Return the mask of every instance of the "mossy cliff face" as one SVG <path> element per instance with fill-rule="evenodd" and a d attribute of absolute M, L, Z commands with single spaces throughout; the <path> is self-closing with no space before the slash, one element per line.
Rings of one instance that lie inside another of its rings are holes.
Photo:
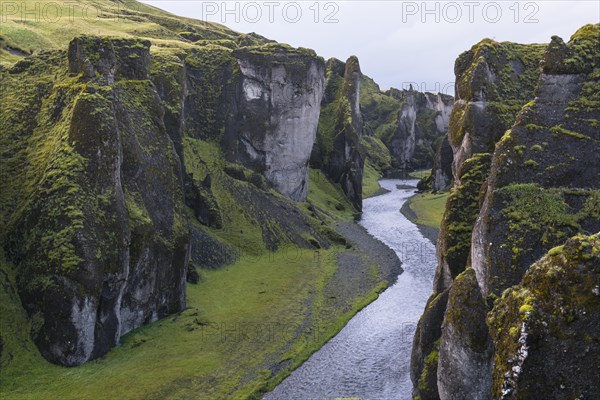
<path fill-rule="evenodd" d="M 414 384 L 415 390 L 421 400 L 435 399 L 439 399 L 437 387 L 437 372 L 439 356 L 439 347 L 443 320 L 448 301 L 449 290 L 445 290 L 439 294 L 430 297 L 425 308 L 425 312 L 419 321 L 416 329 L 411 357 L 411 379 Z"/>
<path fill-rule="evenodd" d="M 249 47 L 236 50 L 233 54 L 239 64 L 241 92 L 236 100 L 237 114 L 234 121 L 230 121 L 225 133 L 226 151 L 232 160 L 238 161 L 264 174 L 273 187 L 281 193 L 297 201 L 305 201 L 308 191 L 308 162 L 315 139 L 320 112 L 320 104 L 324 89 L 325 69 L 324 62 L 311 51 L 301 51 L 274 44 L 270 46 Z M 237 144 L 228 138 L 233 134 L 237 135 Z M 355 143 L 351 149 L 357 148 Z"/>
<path fill-rule="evenodd" d="M 581 28 L 566 46 L 568 51 L 557 54 L 555 47 L 561 42 L 555 37 L 547 52 L 535 100 L 523 107 L 514 125 L 505 135 L 495 149 L 485 200 L 474 230 L 471 254 L 472 262 L 484 295 L 499 295 L 505 288 L 518 283 L 528 267 L 549 249 L 564 242 L 568 237 L 579 232 L 594 232 L 600 230 L 600 216 L 597 211 L 600 186 L 600 166 L 597 161 L 600 150 L 600 105 L 597 88 L 600 77 L 600 55 L 597 50 L 600 43 L 600 25 Z"/>
<path fill-rule="evenodd" d="M 520 284 L 505 291 L 488 316 L 490 331 L 496 348 L 493 373 L 493 397 L 501 399 L 526 399 L 549 398 L 561 399 L 594 398 L 600 391 L 597 366 L 600 354 L 600 234 L 589 236 L 577 236 L 567 241 L 565 245 L 550 250 L 548 254 L 530 267 Z"/>
<path fill-rule="evenodd" d="M 454 153 L 453 169 L 454 179 L 460 184 L 461 168 L 465 160 L 478 153 L 492 153 L 495 144 L 510 127 L 523 104 L 532 99 L 539 75 L 539 63 L 546 45 L 524 45 L 507 42 L 500 43 L 486 38 L 458 57 L 455 64 L 456 86 L 456 101 L 450 117 L 449 137 Z"/>
<path fill-rule="evenodd" d="M 362 178 L 364 163 L 364 152 L 360 144 L 363 133 L 363 123 L 360 105 L 360 95 L 362 75 L 358 59 L 353 56 L 344 63 L 336 59 L 330 59 L 327 63 L 327 78 L 325 92 L 321 105 L 322 113 L 319 123 L 317 137 L 311 156 L 311 165 L 324 171 L 332 181 L 339 184 L 346 195 L 357 211 L 362 210 Z"/>
<path fill-rule="evenodd" d="M 525 46 L 484 41 L 459 57 L 456 64 L 458 100 L 453 110 L 449 132 L 450 142 L 454 150 L 454 171 L 455 186 L 449 199 L 438 244 L 439 264 L 432 298 L 456 285 L 462 271 L 469 266 L 474 267 L 468 273 L 475 276 L 481 298 L 491 305 L 504 289 L 520 282 L 527 269 L 549 249 L 564 242 L 568 237 L 579 232 L 594 232 L 599 230 L 598 197 L 599 167 L 597 162 L 600 109 L 597 97 L 598 77 L 598 26 L 589 25 L 578 31 L 567 45 L 554 37 L 543 57 L 544 61 L 539 71 L 534 66 L 542 48 L 536 45 Z M 453 388 L 456 398 L 474 396 L 472 389 L 462 386 L 465 377 L 481 383 L 478 396 L 491 396 L 483 383 L 492 381 L 492 375 L 476 375 L 491 369 L 480 368 L 477 373 L 462 375 L 451 371 L 465 371 L 462 367 L 471 363 L 491 365 L 493 352 L 478 352 L 459 335 L 453 335 L 451 330 L 444 330 L 441 335 L 439 360 L 443 360 L 443 343 L 468 349 L 466 359 L 446 358 L 447 368 L 438 368 L 437 394 L 444 397 L 444 387 Z M 457 329 L 483 331 L 488 327 L 481 317 L 455 323 Z M 473 315 L 459 305 L 449 303 L 445 315 L 446 321 L 453 315 Z M 495 354 L 503 353 L 496 340 Z M 500 397 L 495 383 L 493 398 Z M 421 390 L 415 381 L 416 395 Z M 418 349 L 413 349 L 414 354 L 423 353 Z M 413 369 L 421 364 L 413 362 Z M 512 68 L 516 74 L 507 74 Z M 423 318 L 428 318 L 426 309 Z"/>
<path fill-rule="evenodd" d="M 269 184 L 279 192 L 296 201 L 305 201 L 308 188 L 308 161 L 315 139 L 320 112 L 319 104 L 323 95 L 325 74 L 323 60 L 311 50 L 295 49 L 283 44 L 271 43 L 231 49 L 212 43 L 187 50 L 178 49 L 157 51 L 159 66 L 155 67 L 153 77 L 167 106 L 168 126 L 174 138 L 188 136 L 202 140 L 219 142 L 227 161 L 239 163 L 265 176 Z"/>
<path fill-rule="evenodd" d="M 16 163 L 6 165 L 13 174 L 8 186 L 14 196 L 4 217 L 7 255 L 17 268 L 18 289 L 23 304 L 35 323 L 34 338 L 42 354 L 51 361 L 65 365 L 77 365 L 104 354 L 117 343 L 120 336 L 137 327 L 183 308 L 185 304 L 185 270 L 189 248 L 187 226 L 183 219 L 183 199 L 181 165 L 164 125 L 160 99 L 149 79 L 149 42 L 133 40 L 113 40 L 83 37 L 71 42 L 68 59 L 63 52 L 22 61 L 4 76 L 8 86 L 15 88 L 23 81 L 37 81 L 39 106 L 31 117 L 34 121 L 26 126 L 10 123 L 21 105 L 7 104 L 3 140 L 15 139 L 26 145 Z M 30 92 L 10 91 L 23 106 L 31 101 Z"/>
<path fill-rule="evenodd" d="M 487 310 L 487 305 L 480 292 L 474 271 L 469 268 L 456 277 L 449 292 L 447 309 L 442 327 L 442 332 L 439 350 L 439 359 L 437 369 L 437 386 L 440 399 L 489 399 L 491 382 L 489 378 L 492 366 L 491 359 L 493 352 L 493 346 L 485 321 Z"/>
<path fill-rule="evenodd" d="M 409 170 L 425 168 L 432 165 L 437 144 L 447 134 L 450 114 L 453 103 L 452 97 L 442 94 L 422 93 L 412 89 L 408 90 L 401 90 L 393 89 L 383 92 L 373 80 L 365 76 L 362 81 L 364 89 L 361 95 L 361 107 L 363 111 L 365 126 L 365 134 L 379 138 L 387 147 L 391 155 L 393 169 Z"/>
<path fill-rule="evenodd" d="M 492 153 L 496 142 L 511 125 L 519 108 L 534 95 L 535 84 L 539 75 L 537 71 L 543 45 L 521 45 L 507 42 L 501 43 L 486 39 L 458 57 L 455 64 L 456 84 L 456 98 L 450 117 L 447 137 L 454 156 L 445 158 L 452 161 L 452 176 L 453 184 L 441 225 L 437 248 L 438 263 L 432 299 L 450 288 L 454 279 L 467 267 L 470 255 L 472 231 L 485 193 L 482 189 L 489 174 Z M 431 176 L 429 186 L 446 183 L 443 172 L 448 166 L 440 162 L 438 168 L 431 171 L 443 177 L 437 181 Z M 413 362 L 413 368 L 418 368 L 419 363 Z M 420 353 L 420 349 L 414 348 L 413 352 Z M 417 395 L 419 388 L 414 381 Z M 424 319 L 429 311 L 425 310 Z M 430 390 L 437 392 L 436 387 Z"/>
<path fill-rule="evenodd" d="M 445 191 L 449 189 L 453 181 L 452 178 L 452 172 L 453 152 L 447 136 L 445 136 L 438 140 L 438 144 L 436 146 L 436 151 L 434 157 L 432 171 L 430 177 L 430 186 L 433 191 Z"/>

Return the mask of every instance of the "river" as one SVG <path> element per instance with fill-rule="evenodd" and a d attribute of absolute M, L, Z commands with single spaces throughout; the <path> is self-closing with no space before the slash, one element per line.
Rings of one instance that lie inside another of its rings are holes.
<path fill-rule="evenodd" d="M 379 298 L 355 315 L 341 331 L 271 392 L 264 396 L 263 400 L 317 400 L 350 397 L 373 400 L 411 399 L 412 384 L 410 380 L 410 358 L 413 338 L 418 320 L 432 291 L 432 282 L 436 265 L 435 246 L 421 234 L 416 226 L 399 212 L 401 206 L 414 193 L 414 189 L 398 189 L 395 185 L 407 185 L 416 186 L 417 180 L 381 180 L 379 184 L 391 192 L 363 200 L 363 214 L 360 223 L 371 234 L 393 249 L 401 260 L 404 271 L 395 283 L 382 293 Z"/>

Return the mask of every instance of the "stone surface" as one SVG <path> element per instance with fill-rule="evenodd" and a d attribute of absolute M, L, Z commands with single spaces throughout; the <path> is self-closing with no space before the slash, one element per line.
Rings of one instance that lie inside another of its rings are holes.
<path fill-rule="evenodd" d="M 578 236 L 567 241 L 565 245 L 556 248 L 530 267 L 520 284 L 507 290 L 497 302 L 487 318 L 496 348 L 493 373 L 493 397 L 501 399 L 526 399 L 553 398 L 557 399 L 594 398 L 600 391 L 597 364 L 600 357 L 600 238 L 598 234 L 590 236 Z"/>
<path fill-rule="evenodd" d="M 228 136 L 232 134 L 237 135 L 237 148 L 235 152 L 235 159 L 263 173 L 277 191 L 297 201 L 304 201 L 308 191 L 308 163 L 316 134 L 320 111 L 320 104 L 324 88 L 325 73 L 323 61 L 310 52 L 302 53 L 280 46 L 271 48 L 271 54 L 263 54 L 262 50 L 242 49 L 235 52 L 241 74 L 241 93 L 237 105 L 236 127 L 238 131 L 224 134 Z"/>
<path fill-rule="evenodd" d="M 321 105 L 323 115 L 320 118 L 317 139 L 311 155 L 311 166 L 322 169 L 332 181 L 339 184 L 346 195 L 357 211 L 362 210 L 362 179 L 364 163 L 364 151 L 360 143 L 363 133 L 363 121 L 360 106 L 360 95 L 362 74 L 358 60 L 354 55 L 344 63 L 336 59 L 330 59 L 327 63 L 327 79 L 325 93 Z"/>
<path fill-rule="evenodd" d="M 482 400 L 491 398 L 491 378 L 493 347 L 485 322 L 487 306 L 480 292 L 473 269 L 467 269 L 455 279 L 450 290 L 447 309 L 442 327 L 437 374 L 437 384 L 439 396 L 443 400 L 447 399 Z"/>

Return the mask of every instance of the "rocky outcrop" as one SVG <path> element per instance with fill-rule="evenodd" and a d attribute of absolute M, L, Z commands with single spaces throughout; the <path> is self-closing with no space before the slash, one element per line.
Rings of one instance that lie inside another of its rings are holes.
<path fill-rule="evenodd" d="M 452 175 L 453 153 L 447 135 L 437 140 L 439 141 L 435 147 L 435 154 L 433 160 L 433 166 L 430 175 L 420 180 L 417 187 L 420 191 L 432 190 L 434 192 L 447 191 L 451 188 L 453 180 Z"/>
<path fill-rule="evenodd" d="M 344 63 L 336 59 L 330 59 L 327 63 L 327 80 L 325 94 L 321 103 L 322 111 L 317 137 L 311 156 L 311 166 L 322 169 L 332 181 L 339 184 L 346 195 L 357 211 L 362 210 L 362 178 L 364 162 L 364 156 L 360 143 L 363 132 L 363 123 L 360 105 L 360 90 L 362 76 L 358 60 L 354 55 Z"/>
<path fill-rule="evenodd" d="M 449 399 L 482 400 L 491 398 L 491 377 L 493 346 L 485 321 L 487 310 L 487 305 L 480 292 L 473 269 L 467 269 L 455 279 L 450 290 L 447 307 L 442 328 L 437 371 L 437 386 L 440 400 Z"/>
<path fill-rule="evenodd" d="M 438 142 L 447 133 L 453 101 L 452 97 L 444 94 L 422 93 L 412 89 L 406 90 L 391 89 L 382 93 L 375 81 L 365 76 L 362 81 L 366 91 L 361 96 L 361 105 L 363 109 L 366 129 L 372 135 L 382 140 L 388 148 L 392 157 L 394 168 L 403 171 L 431 167 Z"/>
<path fill-rule="evenodd" d="M 516 58 L 525 65 L 535 65 L 535 60 L 519 59 L 524 49 L 504 42 L 492 52 L 493 43 L 482 41 L 483 48 L 470 50 L 482 53 L 476 58 L 468 52 L 457 59 L 457 70 L 468 71 L 467 76 L 457 75 L 457 96 L 471 96 L 473 101 L 458 101 L 453 111 L 449 134 L 455 154 L 453 171 L 456 185 L 448 202 L 438 246 L 439 262 L 433 296 L 450 289 L 450 299 L 475 293 L 478 305 L 467 309 L 459 302 L 448 301 L 444 325 L 459 316 L 463 322 L 454 322 L 453 329 L 442 329 L 438 367 L 437 393 L 444 399 L 451 393 L 454 398 L 515 398 L 515 387 L 529 388 L 538 378 L 520 376 L 532 340 L 527 324 L 511 327 L 510 332 L 497 330 L 500 320 L 491 313 L 488 322 L 475 311 L 492 304 L 505 289 L 520 282 L 532 264 L 551 248 L 562 243 L 569 236 L 579 232 L 594 232 L 600 230 L 600 216 L 597 211 L 600 170 L 596 159 L 600 149 L 597 129 L 600 113 L 593 105 L 598 93 L 591 88 L 598 85 L 598 51 L 600 26 L 589 25 L 579 30 L 567 45 L 555 37 L 545 53 L 542 74 L 538 80 L 535 100 L 525 104 L 515 117 L 509 118 L 511 109 L 526 99 L 514 100 L 515 90 L 507 73 L 510 69 L 517 70 Z M 473 332 L 486 333 L 490 324 L 495 348 L 492 352 L 467 340 Z M 538 398 L 541 392 L 524 388 L 517 394 L 518 398 Z M 514 122 L 507 133 L 495 132 L 497 123 L 508 124 L 512 118 Z M 588 389 L 584 381 L 577 381 L 572 390 L 583 393 Z M 532 78 L 534 73 L 522 68 L 519 76 Z M 573 364 L 577 354 L 564 358 Z M 466 273 L 472 285 L 464 285 Z M 528 302 L 523 309 L 523 313 L 530 311 Z M 422 347 L 424 343 L 415 341 L 415 347 Z M 423 353 L 418 349 L 413 349 L 413 355 Z M 465 387 L 465 380 L 471 380 L 471 386 Z M 413 361 L 413 369 L 421 364 Z M 468 59 L 476 60 L 469 67 Z M 493 391 L 486 388 L 493 382 Z M 456 336 L 456 329 L 464 333 Z M 554 348 L 560 347 L 558 338 Z M 532 87 L 524 81 L 523 87 Z M 423 318 L 429 318 L 427 309 Z M 493 149 L 493 155 L 485 154 Z"/>
<path fill-rule="evenodd" d="M 600 132 L 597 127 L 600 111 L 596 108 L 586 105 L 597 93 L 592 89 L 598 82 L 597 72 L 600 68 L 600 55 L 595 50 L 600 43 L 600 26 L 583 28 L 574 35 L 568 46 L 555 36 L 547 52 L 535 99 L 521 110 L 514 125 L 504 136 L 495 151 L 483 206 L 474 229 L 471 250 L 472 263 L 484 295 L 499 294 L 506 288 L 518 283 L 530 265 L 551 248 L 564 242 L 566 238 L 578 232 L 594 232 L 600 230 L 600 221 L 596 209 L 600 185 L 600 166 L 596 160 L 600 151 Z M 578 63 L 570 62 L 577 59 L 585 60 Z"/>
<path fill-rule="evenodd" d="M 30 316 L 40 322 L 34 338 L 42 354 L 51 361 L 69 366 L 76 365 L 104 354 L 118 342 L 120 336 L 141 325 L 182 309 L 185 305 L 185 274 L 189 249 L 187 225 L 184 220 L 181 164 L 163 124 L 161 102 L 149 78 L 149 42 L 83 37 L 73 41 L 69 49 L 68 65 L 71 76 L 61 78 L 73 84 L 50 84 L 38 113 L 33 131 L 19 133 L 30 136 L 23 169 L 26 187 L 13 188 L 23 200 L 14 211 L 8 229 L 7 255 L 17 267 L 18 290 L 23 304 Z M 43 58 L 10 79 L 16 81 L 33 78 L 52 81 L 52 75 L 65 64 L 47 62 Z"/>
<path fill-rule="evenodd" d="M 488 322 L 496 350 L 493 373 L 493 397 L 500 399 L 526 399 L 549 398 L 563 399 L 580 398 L 594 398 L 600 391 L 597 366 L 600 355 L 600 234 L 590 236 L 575 236 L 564 245 L 553 249 L 545 256 L 529 268 L 520 284 L 507 290 L 497 302 L 488 316 Z"/>
<path fill-rule="evenodd" d="M 436 151 L 433 164 L 431 176 L 431 187 L 433 191 L 446 191 L 451 186 L 452 180 L 452 171 L 453 153 L 447 136 L 440 141 L 436 147 Z"/>
<path fill-rule="evenodd" d="M 144 324 L 181 310 L 185 305 L 185 274 L 193 278 L 195 267 L 213 268 L 234 261 L 238 252 L 195 226 L 185 208 L 189 207 L 200 225 L 236 231 L 222 234 L 256 249 L 276 250 L 281 243 L 294 243 L 302 247 L 328 247 L 327 227 L 316 227 L 286 199 L 269 194 L 270 186 L 294 201 L 305 200 L 308 180 L 307 166 L 315 135 L 324 81 L 324 62 L 311 51 L 273 43 L 233 49 L 213 43 L 181 49 L 162 49 L 150 55 L 150 41 L 82 36 L 72 40 L 68 51 L 47 52 L 21 61 L 3 75 L 3 82 L 17 100 L 3 99 L 3 143 L 15 150 L 3 160 L 2 173 L 8 188 L 2 198 L 2 216 L 7 226 L 2 231 L 7 256 L 15 267 L 20 298 L 31 318 L 36 321 L 35 341 L 43 355 L 52 362 L 70 366 L 101 356 L 118 343 L 121 336 Z M 239 213 L 236 203 L 252 216 Z"/>
<path fill-rule="evenodd" d="M 310 50 L 296 50 L 279 45 L 271 46 L 250 47 L 237 50 L 232 54 L 237 60 L 241 75 L 240 82 L 241 92 L 235 106 L 236 114 L 225 132 L 226 143 L 232 144 L 231 135 L 237 135 L 236 147 L 228 152 L 232 159 L 263 173 L 276 190 L 293 200 L 304 201 L 308 192 L 308 163 L 315 139 L 320 112 L 320 103 L 323 95 L 325 75 L 325 67 L 323 61 Z M 340 175 L 341 182 L 345 182 L 347 178 Z M 360 126 L 360 121 L 356 121 L 354 126 Z M 347 189 L 355 189 L 352 185 Z M 332 176 L 337 176 L 337 171 Z"/>

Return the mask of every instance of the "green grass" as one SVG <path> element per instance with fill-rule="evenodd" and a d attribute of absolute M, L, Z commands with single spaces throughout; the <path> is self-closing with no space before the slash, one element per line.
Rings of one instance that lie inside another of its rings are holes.
<path fill-rule="evenodd" d="M 429 177 L 431 174 L 431 168 L 427 169 L 426 169 L 414 171 L 411 172 L 407 175 L 411 178 L 418 179 L 421 179 Z"/>
<path fill-rule="evenodd" d="M 322 171 L 310 168 L 309 173 L 309 188 L 307 202 L 312 204 L 323 210 L 327 210 L 331 214 L 337 217 L 348 219 L 353 218 L 354 209 L 347 199 L 339 186 L 332 183 L 325 175 Z"/>
<path fill-rule="evenodd" d="M 417 194 L 409 199 L 409 207 L 416 215 L 415 223 L 421 225 L 438 228 L 440 226 L 443 216 L 447 199 L 448 199 L 449 193 L 434 194 L 430 193 L 420 193 L 422 194 Z"/>
<path fill-rule="evenodd" d="M 46 363 L 28 338 L 29 324 L 17 300 L 1 291 L 2 331 L 6 351 L 13 353 L 14 358 L 2 372 L 0 386 L 0 397 L 14 399 L 79 399 L 115 398 L 132 399 L 195 398 L 247 398 L 258 391 L 271 388 L 343 327 L 349 318 L 376 297 L 384 282 L 362 297 L 349 300 L 342 311 L 324 293 L 324 288 L 336 272 L 336 249 L 319 252 L 289 248 L 275 253 L 265 253 L 260 256 L 244 256 L 234 265 L 215 271 L 202 271 L 202 283 L 188 286 L 188 308 L 179 315 L 169 317 L 133 331 L 122 339 L 122 344 L 103 357 L 76 368 L 65 368 Z M 284 367 L 273 377 L 268 367 L 280 364 Z"/>
<path fill-rule="evenodd" d="M 362 185 L 363 183 L 363 199 L 371 197 L 377 193 L 381 188 L 378 181 L 382 178 L 382 175 L 372 166 L 371 162 L 367 159 L 364 165 L 363 176 Z"/>
<path fill-rule="evenodd" d="M 192 31 L 197 38 L 212 40 L 234 40 L 242 35 L 221 25 L 177 16 L 151 6 L 132 0 L 119 1 L 101 0 L 88 1 L 76 0 L 68 4 L 58 3 L 48 0 L 25 0 L 14 4 L 16 9 L 7 8 L 0 29 L 0 65 L 12 65 L 18 58 L 6 51 L 10 48 L 26 53 L 34 52 L 39 50 L 64 49 L 73 38 L 84 33 L 90 35 L 147 38 L 157 47 L 192 47 L 191 41 L 185 39 L 185 32 Z M 21 19 L 21 8 L 32 11 Z M 101 14 L 102 18 L 96 18 L 97 13 Z M 38 18 L 44 15 L 48 18 Z M 60 11 L 60 17 L 56 17 Z"/>

